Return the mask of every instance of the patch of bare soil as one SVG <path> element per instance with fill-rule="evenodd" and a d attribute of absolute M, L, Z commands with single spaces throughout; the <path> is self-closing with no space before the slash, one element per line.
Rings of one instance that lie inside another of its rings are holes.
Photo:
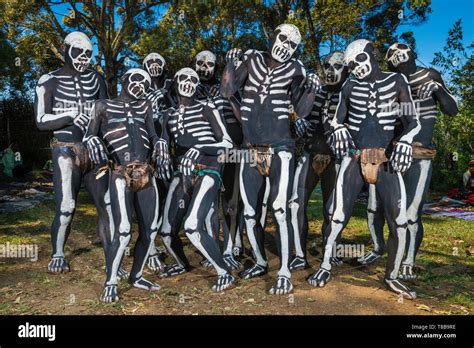
<path fill-rule="evenodd" d="M 125 281 L 120 283 L 121 301 L 117 304 L 103 304 L 98 301 L 104 279 L 104 266 L 103 253 L 94 231 L 74 234 L 74 227 L 67 246 L 67 256 L 72 268 L 72 272 L 57 275 L 46 273 L 50 250 L 47 238 L 40 238 L 40 256 L 37 262 L 24 261 L 2 262 L 0 282 L 0 314 L 217 314 L 365 314 L 449 314 L 449 308 L 445 308 L 433 298 L 423 297 L 413 301 L 403 300 L 383 287 L 381 280 L 383 275 L 384 265 L 380 262 L 368 268 L 358 267 L 347 263 L 335 269 L 332 281 L 324 288 L 313 288 L 305 281 L 319 263 L 318 255 L 310 255 L 309 260 L 313 268 L 297 272 L 293 275 L 294 293 L 286 296 L 275 296 L 267 293 L 275 278 L 278 267 L 278 259 L 274 252 L 274 239 L 268 234 L 267 246 L 271 272 L 263 277 L 250 280 L 239 280 L 236 287 L 222 293 L 213 293 L 210 288 L 215 278 L 214 272 L 199 265 L 201 259 L 190 244 L 186 243 L 186 250 L 194 267 L 190 272 L 170 279 L 161 279 L 146 270 L 146 277 L 159 283 L 163 288 L 157 292 L 148 292 L 130 287 Z M 125 257 L 125 268 L 130 270 L 132 257 Z M 248 256 L 242 260 L 248 267 L 252 262 Z"/>

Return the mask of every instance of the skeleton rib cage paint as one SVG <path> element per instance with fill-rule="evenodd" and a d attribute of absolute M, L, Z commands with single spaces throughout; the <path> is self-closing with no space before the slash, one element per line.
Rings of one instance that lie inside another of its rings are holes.
<path fill-rule="evenodd" d="M 373 83 L 355 80 L 347 81 L 343 87 L 343 91 L 348 94 L 349 98 L 347 125 L 355 144 L 358 149 L 371 148 L 388 148 L 393 140 L 395 127 L 397 120 L 400 116 L 400 107 L 404 107 L 408 111 L 411 116 L 415 116 L 415 108 L 413 102 L 408 105 L 401 105 L 398 102 L 398 90 L 403 83 L 408 89 L 408 84 L 405 78 L 401 74 L 391 73 L 381 79 L 377 80 Z M 405 137 L 410 144 L 413 137 L 419 129 L 414 132 L 408 132 Z M 378 134 L 378 137 L 374 137 L 373 134 Z"/>
<path fill-rule="evenodd" d="M 54 135 L 59 141 L 66 142 L 78 142 L 82 140 L 83 134 L 82 130 L 77 126 L 73 124 L 73 119 L 80 114 L 90 115 L 94 101 L 100 98 L 101 81 L 102 77 L 95 71 L 89 70 L 81 74 L 71 75 L 63 75 L 60 69 L 42 76 L 38 82 L 36 89 L 37 96 L 36 113 L 36 120 L 39 128 L 45 130 L 54 130 Z M 44 100 L 46 93 L 51 93 L 51 100 Z M 63 123 L 66 118 L 70 118 L 70 122 Z"/>
<path fill-rule="evenodd" d="M 294 82 L 297 77 L 304 79 L 306 75 L 305 70 L 300 61 L 292 58 L 288 61 L 273 69 L 267 66 L 264 57 L 264 53 L 254 50 L 249 50 L 244 55 L 242 59 L 242 65 L 238 68 L 236 74 L 246 64 L 248 68 L 248 76 L 243 89 L 243 94 L 241 106 L 241 113 L 242 125 L 244 136 L 244 141 L 254 144 L 272 144 L 283 140 L 293 144 L 294 140 L 291 135 L 289 125 L 290 105 L 295 97 L 291 93 Z M 270 128 L 275 131 L 269 132 Z"/>
<path fill-rule="evenodd" d="M 124 165 L 135 161 L 140 162 L 148 162 L 153 149 L 153 145 L 157 138 L 151 136 L 149 127 L 154 124 L 147 119 L 151 116 L 151 107 L 149 102 L 145 100 L 140 100 L 128 102 L 124 102 L 116 100 L 104 100 L 96 103 L 93 116 L 100 118 L 100 130 L 102 134 L 102 139 L 107 148 L 110 157 L 119 164 Z M 91 137 L 87 133 L 83 141 L 88 141 Z M 138 138 L 141 141 L 133 141 Z"/>

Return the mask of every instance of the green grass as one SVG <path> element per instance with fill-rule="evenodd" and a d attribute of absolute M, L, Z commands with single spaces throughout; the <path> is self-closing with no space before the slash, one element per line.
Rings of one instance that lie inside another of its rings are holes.
<path fill-rule="evenodd" d="M 473 263 L 474 241 L 474 223 L 446 217 L 432 217 L 424 215 L 425 236 L 417 260 L 420 270 L 420 278 L 414 282 L 420 298 L 432 299 L 450 309 L 446 313 L 466 314 L 466 309 L 472 312 L 474 305 Z M 0 243 L 36 243 L 40 245 L 40 254 L 47 255 L 50 251 L 50 238 L 49 234 L 51 222 L 54 216 L 54 202 L 48 199 L 36 207 L 15 213 L 0 214 Z M 90 277 L 87 281 L 97 282 L 103 272 L 103 265 L 87 260 L 102 260 L 102 251 L 95 230 L 95 209 L 88 194 L 81 190 L 78 200 L 78 211 L 73 225 L 74 233 L 83 235 L 81 245 L 74 244 L 74 238 L 66 245 L 66 251 L 78 255 L 82 253 L 90 253 L 82 267 L 87 268 Z M 371 249 L 371 239 L 367 228 L 365 207 L 361 204 L 357 204 L 349 224 L 343 233 L 343 242 L 350 244 L 364 244 L 367 250 Z M 312 255 L 320 254 L 322 216 L 321 211 L 322 200 L 318 188 L 311 197 L 308 215 L 310 220 L 309 251 Z M 35 283 L 44 291 L 55 288 L 59 278 L 46 273 L 35 272 L 33 276 Z M 25 304 L 14 306 L 11 302 L 3 303 L 0 299 L 0 313 L 37 313 L 36 308 L 30 308 Z M 28 261 L 4 262 L 0 259 L 0 268 L 5 270 L 17 267 L 29 267 Z M 371 270 L 384 271 L 384 259 L 372 266 Z M 191 289 L 186 293 L 198 296 L 209 289 Z M 164 288 L 162 294 L 172 296 L 174 290 Z M 104 305 L 95 302 L 89 305 L 100 308 Z M 125 309 L 119 303 L 109 306 Z M 184 282 L 180 286 L 193 286 Z M 385 226 L 385 237 L 389 232 Z M 86 245 L 88 240 L 94 245 Z M 10 312 L 10 306 L 15 309 Z"/>
<path fill-rule="evenodd" d="M 434 297 L 448 305 L 459 305 L 470 308 L 474 308 L 474 262 L 473 258 L 474 248 L 474 222 L 446 217 L 435 217 L 423 215 L 424 237 L 417 259 L 417 265 L 421 268 L 420 276 L 416 283 L 420 297 Z M 347 228 L 343 232 L 343 242 L 348 244 L 357 243 L 364 243 L 367 250 L 372 248 L 372 244 L 366 218 L 366 206 L 357 203 Z M 309 229 L 320 231 L 322 215 L 321 211 L 322 199 L 318 187 L 312 195 L 308 212 L 308 218 L 313 225 Z M 319 246 L 320 234 L 310 234 L 309 239 L 315 241 Z M 388 235 L 388 230 L 386 225 L 383 232 L 386 239 Z M 453 307 L 455 312 L 463 315 L 463 310 L 457 310 Z"/>

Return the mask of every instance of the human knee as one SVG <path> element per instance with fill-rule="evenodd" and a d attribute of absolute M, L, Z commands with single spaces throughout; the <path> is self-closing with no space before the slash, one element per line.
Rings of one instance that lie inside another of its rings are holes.
<path fill-rule="evenodd" d="M 61 226 L 68 226 L 71 221 L 72 217 L 72 215 L 60 215 L 60 222 Z"/>
<path fill-rule="evenodd" d="M 193 245 L 200 244 L 201 238 L 201 236 L 199 232 L 194 230 L 185 230 L 186 235 Z"/>
<path fill-rule="evenodd" d="M 197 230 L 198 222 L 197 216 L 191 215 L 185 219 L 184 226 L 185 231 L 193 231 Z"/>
<path fill-rule="evenodd" d="M 275 218 L 278 224 L 282 224 L 286 222 L 287 216 L 287 210 L 284 208 L 279 208 L 277 209 L 273 208 L 272 210 Z"/>

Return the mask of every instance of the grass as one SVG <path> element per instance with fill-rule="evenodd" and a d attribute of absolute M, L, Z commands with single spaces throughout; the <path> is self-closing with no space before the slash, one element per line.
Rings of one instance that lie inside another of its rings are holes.
<path fill-rule="evenodd" d="M 257 281 L 239 282 L 236 289 L 224 294 L 213 294 L 209 288 L 214 276 L 198 267 L 186 276 L 164 280 L 163 289 L 158 293 L 141 292 L 121 283 L 121 291 L 127 295 L 119 304 L 102 305 L 97 299 L 102 285 L 104 272 L 103 253 L 95 229 L 96 224 L 95 209 L 88 194 L 81 190 L 71 236 L 66 247 L 66 253 L 76 270 L 66 275 L 51 275 L 44 271 L 51 251 L 49 231 L 54 214 L 54 204 L 52 200 L 46 200 L 36 207 L 19 212 L 0 215 L 0 243 L 23 244 L 39 244 L 40 262 L 34 263 L 24 260 L 0 260 L 0 271 L 9 277 L 0 277 L 0 314 L 80 313 L 129 314 L 156 313 L 185 314 L 204 313 L 209 314 L 282 313 L 307 314 L 328 307 L 323 313 L 333 313 L 325 302 L 343 307 L 352 295 L 355 303 L 365 301 L 364 306 L 370 307 L 370 298 L 358 297 L 360 289 L 366 288 L 373 292 L 378 290 L 377 279 L 384 271 L 384 258 L 366 270 L 348 263 L 338 270 L 333 290 L 328 286 L 325 291 L 333 291 L 336 297 L 333 301 L 331 292 L 322 293 L 301 285 L 295 285 L 295 305 L 268 295 L 264 290 L 271 278 Z M 418 310 L 421 314 L 435 313 L 442 314 L 471 314 L 474 308 L 473 260 L 472 255 L 474 247 L 474 223 L 446 217 L 432 217 L 424 215 L 425 235 L 417 261 L 420 268 L 420 278 L 414 282 L 420 300 L 405 309 L 408 315 Z M 318 264 L 317 257 L 321 256 L 320 247 L 321 241 L 320 232 L 322 219 L 321 210 L 321 194 L 316 190 L 311 199 L 308 214 L 310 221 L 310 232 L 308 245 L 313 267 Z M 366 244 L 366 250 L 371 248 L 370 236 L 367 229 L 365 207 L 358 203 L 349 224 L 343 234 L 343 244 Z M 392 311 L 397 301 L 382 291 L 384 309 L 374 302 L 373 307 L 362 313 L 400 313 Z M 356 291 L 348 297 L 338 295 L 344 285 L 349 289 L 357 285 Z M 72 293 L 77 300 L 75 305 L 67 305 Z M 186 254 L 193 254 L 193 249 L 186 240 Z M 138 228 L 134 225 L 134 237 Z M 128 258 L 128 269 L 132 261 Z M 304 285 L 304 274 L 300 281 Z M 62 288 L 58 296 L 57 288 Z M 345 307 L 339 312 L 344 313 Z"/>

